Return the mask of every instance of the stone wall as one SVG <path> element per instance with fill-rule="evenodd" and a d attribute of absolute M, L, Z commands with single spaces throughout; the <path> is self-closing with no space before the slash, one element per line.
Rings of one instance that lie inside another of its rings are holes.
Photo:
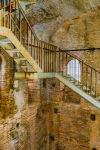
<path fill-rule="evenodd" d="M 6 52 L 4 52 L 1 48 L 0 50 L 1 65 L 0 76 L 0 98 L 1 96 L 0 103 L 0 117 L 6 118 L 4 117 L 8 117 L 6 116 L 13 114 L 16 112 L 16 106 L 14 96 L 14 89 L 13 85 L 14 81 L 14 63 L 12 59 L 8 56 Z"/>
<path fill-rule="evenodd" d="M 0 59 L 1 57 L 0 64 L 0 112 L 0 141 L 0 150 L 30 150 L 28 149 L 35 150 L 47 150 L 48 140 L 47 134 L 48 124 L 48 104 L 44 103 L 41 103 L 40 90 L 40 80 L 30 80 L 28 81 L 23 79 L 19 80 L 15 80 L 14 78 L 14 74 L 16 69 L 16 66 L 12 59 L 7 54 L 4 50 L 0 50 Z"/>
<path fill-rule="evenodd" d="M 51 150 L 92 150 L 93 148 L 97 148 L 95 149 L 99 150 L 100 147 L 99 142 L 100 135 L 99 126 L 100 125 L 99 121 L 100 117 L 99 118 L 100 113 L 99 109 L 98 109 L 94 107 L 90 104 L 85 101 L 87 100 L 85 100 L 75 93 L 70 89 L 67 87 L 65 87 L 61 82 L 59 87 L 59 81 L 56 80 L 57 84 L 55 84 L 55 87 L 51 88 L 54 84 L 55 82 L 55 78 L 54 80 L 48 79 L 46 82 L 46 87 L 51 94 L 49 96 L 49 101 L 51 98 L 51 102 L 49 104 L 49 145 L 48 149 Z"/>

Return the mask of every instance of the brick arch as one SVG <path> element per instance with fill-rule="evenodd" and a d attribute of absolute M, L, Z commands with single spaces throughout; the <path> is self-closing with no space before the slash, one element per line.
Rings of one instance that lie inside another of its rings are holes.
<path fill-rule="evenodd" d="M 2 68 L 2 58 L 0 56 L 0 72 Z"/>
<path fill-rule="evenodd" d="M 13 86 L 14 82 L 14 73 L 15 69 L 13 61 L 14 60 L 10 57 L 9 56 L 5 51 L 6 50 L 3 50 L 0 46 L 0 118 L 5 118 L 11 114 L 13 115 L 15 113 L 16 107 L 14 96 L 12 93 L 14 92 Z"/>
<path fill-rule="evenodd" d="M 4 75 L 5 71 L 6 60 L 5 59 L 3 55 L 1 53 L 0 55 L 0 74 Z"/>

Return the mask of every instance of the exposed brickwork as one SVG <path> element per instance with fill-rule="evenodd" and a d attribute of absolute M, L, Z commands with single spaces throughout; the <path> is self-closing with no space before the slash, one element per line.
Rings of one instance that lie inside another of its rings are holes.
<path fill-rule="evenodd" d="M 1 109 L 0 114 L 1 114 L 0 116 L 4 118 L 8 116 L 6 115 L 9 115 L 15 113 L 16 108 L 15 104 L 14 95 L 14 90 L 13 86 L 14 80 L 14 68 L 13 63 L 14 63 L 12 59 L 10 58 L 9 57 L 4 51 L 0 50 L 0 55 L 2 60 L 0 61 L 2 61 L 0 75 L 0 93 L 1 97 L 0 104 L 0 111 Z"/>
<path fill-rule="evenodd" d="M 59 86 L 59 81 L 58 83 L 56 79 L 52 80 L 48 79 L 47 81 L 46 79 L 46 87 L 51 94 L 49 96 L 49 101 L 51 101 L 49 104 L 49 136 L 49 142 L 48 149 L 53 150 L 88 150 L 93 148 L 94 147 L 99 148 L 99 128 L 97 127 L 99 122 L 99 116 L 98 118 L 97 116 L 95 121 L 93 121 L 91 119 L 91 115 L 92 113 L 98 116 L 98 114 L 100 114 L 99 110 L 93 107 L 88 103 L 86 103 L 84 99 L 83 99 L 71 90 L 69 88 L 62 86 L 64 85 Z M 52 87 L 52 83 L 55 83 L 55 81 L 57 82 L 55 87 L 54 89 L 50 88 Z M 43 90 L 45 95 L 46 95 L 45 91 Z M 46 97 L 44 97 L 44 98 L 46 102 Z"/>

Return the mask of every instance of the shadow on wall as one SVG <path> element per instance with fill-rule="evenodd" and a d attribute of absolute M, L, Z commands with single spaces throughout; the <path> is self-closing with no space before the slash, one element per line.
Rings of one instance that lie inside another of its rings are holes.
<path fill-rule="evenodd" d="M 1 49 L 0 54 L 0 118 L 5 118 L 9 115 L 11 115 L 15 114 L 16 110 L 16 107 L 13 93 L 14 91 L 13 85 L 14 81 L 14 67 L 13 60 L 8 56 L 6 52 Z"/>

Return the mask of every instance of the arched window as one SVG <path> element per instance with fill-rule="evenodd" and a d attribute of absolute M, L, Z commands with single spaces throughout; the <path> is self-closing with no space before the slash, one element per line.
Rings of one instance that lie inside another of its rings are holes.
<path fill-rule="evenodd" d="M 78 60 L 76 59 L 71 60 L 68 64 L 67 69 L 68 76 L 69 75 L 78 81 L 80 81 L 80 64 Z"/>
<path fill-rule="evenodd" d="M 0 56 L 0 73 L 2 69 L 2 60 Z"/>
<path fill-rule="evenodd" d="M 0 55 L 0 89 L 1 91 L 1 87 L 2 77 L 2 59 Z M 0 100 L 1 98 L 1 92 L 0 94 Z"/>

